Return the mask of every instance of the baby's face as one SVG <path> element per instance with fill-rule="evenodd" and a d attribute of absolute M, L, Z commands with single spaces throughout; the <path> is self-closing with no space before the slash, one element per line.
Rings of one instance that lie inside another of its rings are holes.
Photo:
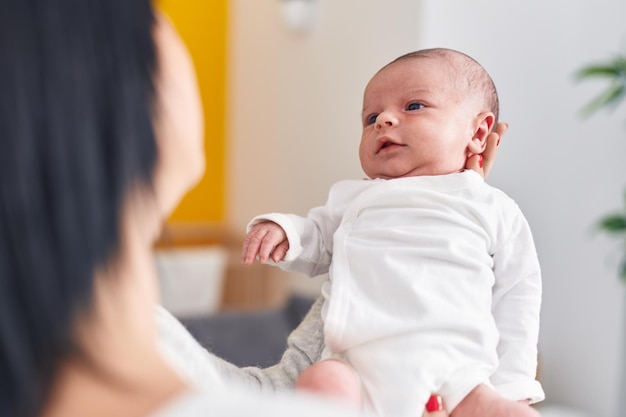
<path fill-rule="evenodd" d="M 453 78 L 454 74 L 445 60 L 432 58 L 408 58 L 386 67 L 373 77 L 365 89 L 362 118 L 363 128 L 359 152 L 362 168 L 369 177 L 388 179 L 424 175 L 443 175 L 463 170 L 469 153 L 468 146 L 475 132 L 475 120 L 478 113 L 470 100 L 463 100 L 464 95 L 458 91 L 458 82 Z"/>

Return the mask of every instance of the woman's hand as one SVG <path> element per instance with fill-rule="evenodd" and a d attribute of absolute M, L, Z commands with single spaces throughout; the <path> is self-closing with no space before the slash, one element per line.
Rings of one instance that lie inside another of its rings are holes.
<path fill-rule="evenodd" d="M 500 139 L 504 134 L 508 128 L 508 124 L 500 122 L 495 127 L 486 139 L 486 148 L 482 154 L 476 154 L 471 156 L 467 159 L 466 166 L 467 169 L 471 169 L 477 172 L 486 178 L 495 160 Z"/>

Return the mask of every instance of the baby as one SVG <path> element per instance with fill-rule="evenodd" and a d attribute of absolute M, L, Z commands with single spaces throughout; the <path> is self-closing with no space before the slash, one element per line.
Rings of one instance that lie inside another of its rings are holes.
<path fill-rule="evenodd" d="M 364 412 L 386 417 L 419 416 L 431 393 L 439 393 L 452 416 L 471 390 L 482 388 L 486 408 L 476 412 L 483 416 L 538 416 L 528 404 L 542 400 L 545 396 L 536 376 L 541 284 L 540 268 L 529 225 L 515 202 L 500 191 L 486 184 L 478 173 L 464 169 L 468 158 L 485 150 L 485 142 L 498 118 L 498 98 L 494 83 L 483 67 L 467 55 L 448 49 L 428 49 L 401 56 L 377 72 L 364 91 L 362 119 L 363 128 L 359 151 L 360 162 L 369 179 L 340 181 L 331 188 L 326 205 L 312 209 L 306 217 L 276 213 L 255 217 L 249 225 L 242 256 L 244 264 L 271 260 L 284 269 L 314 276 L 328 272 L 330 277 L 322 289 L 325 300 L 323 311 L 326 350 L 323 359 L 302 373 L 298 387 L 342 395 L 363 404 Z"/>

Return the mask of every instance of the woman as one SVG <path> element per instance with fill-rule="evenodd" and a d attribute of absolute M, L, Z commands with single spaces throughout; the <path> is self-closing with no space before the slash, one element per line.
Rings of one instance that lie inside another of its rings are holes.
<path fill-rule="evenodd" d="M 163 360 L 154 343 L 155 329 L 151 316 L 158 294 L 150 252 L 163 220 L 203 171 L 199 102 L 189 60 L 168 25 L 155 22 L 149 1 L 110 0 L 85 2 L 80 0 L 14 2 L 5 0 L 0 3 L 0 142 L 0 275 L 1 279 L 0 362 L 2 385 L 0 392 L 0 414 L 4 416 L 65 415 L 142 415 L 187 387 Z M 172 113 L 173 105 L 182 105 L 186 112 Z"/>
<path fill-rule="evenodd" d="M 296 362 L 287 360 L 273 370 L 239 370 L 202 350 L 173 318 L 163 311 L 153 314 L 159 298 L 152 248 L 162 222 L 203 172 L 202 123 L 199 98 L 191 61 L 175 32 L 164 18 L 155 17 L 149 0 L 0 0 L 0 245 L 0 416 L 61 416 L 174 416 L 254 414 L 258 416 L 348 415 L 341 408 L 294 396 L 262 396 L 245 387 L 249 384 L 273 390 L 278 386 L 289 386 L 291 375 L 282 371 Z M 293 344 L 286 357 L 315 360 L 308 350 L 323 343 L 313 331 L 305 352 Z M 302 331 L 319 325 L 315 310 Z M 195 376 L 185 371 L 193 358 L 200 367 Z"/>

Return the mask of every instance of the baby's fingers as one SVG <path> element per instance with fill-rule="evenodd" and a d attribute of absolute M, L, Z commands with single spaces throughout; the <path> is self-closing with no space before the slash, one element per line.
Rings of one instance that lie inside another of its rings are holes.
<path fill-rule="evenodd" d="M 263 243 L 270 229 L 261 223 L 262 224 L 255 225 L 249 232 L 244 240 L 242 254 L 242 263 L 245 265 L 253 264 L 256 258 L 260 253 Z"/>
<path fill-rule="evenodd" d="M 252 264 L 257 256 L 260 262 L 264 263 L 267 262 L 275 247 L 286 239 L 285 233 L 280 226 L 272 222 L 265 222 L 256 225 L 252 228 L 246 237 L 243 247 L 242 259 L 242 263 L 246 265 Z"/>
<path fill-rule="evenodd" d="M 258 230 L 253 229 L 249 232 L 244 241 L 242 251 L 242 255 L 241 262 L 245 265 L 249 265 L 253 263 L 259 251 L 262 239 L 263 238 L 258 236 Z"/>
<path fill-rule="evenodd" d="M 267 232 L 262 239 L 260 244 L 260 248 L 258 254 L 259 261 L 262 263 L 266 263 L 270 257 L 275 248 L 278 243 L 282 241 L 282 232 L 272 229 L 267 231 Z"/>
<path fill-rule="evenodd" d="M 272 260 L 275 262 L 279 262 L 283 260 L 284 259 L 289 248 L 289 244 L 288 240 L 284 240 L 276 246 L 273 251 L 271 255 Z"/>

